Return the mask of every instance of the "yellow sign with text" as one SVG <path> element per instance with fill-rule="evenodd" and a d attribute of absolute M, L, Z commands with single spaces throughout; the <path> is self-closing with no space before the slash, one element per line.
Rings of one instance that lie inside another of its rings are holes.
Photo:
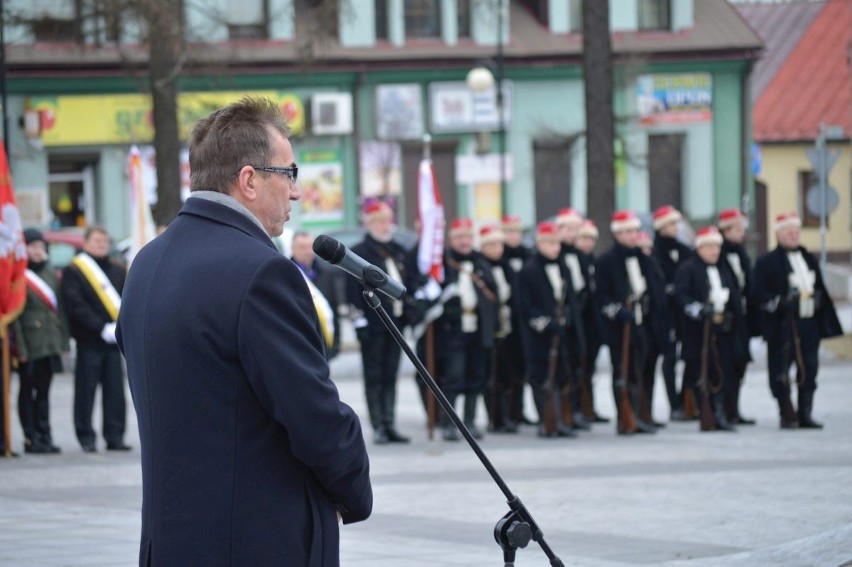
<path fill-rule="evenodd" d="M 31 97 L 28 102 L 29 108 L 39 112 L 41 141 L 45 146 L 67 146 L 113 144 L 150 143 L 154 137 L 153 114 L 150 96 L 141 94 L 124 94 L 120 95 L 92 95 L 45 97 Z M 247 95 L 269 98 L 278 104 L 289 123 L 293 135 L 301 135 L 304 131 L 305 120 L 304 107 L 300 98 L 291 93 L 276 91 L 230 91 L 226 92 L 202 92 L 182 93 L 178 95 L 178 116 L 179 134 L 182 140 L 186 140 L 197 121 L 210 113 Z"/>

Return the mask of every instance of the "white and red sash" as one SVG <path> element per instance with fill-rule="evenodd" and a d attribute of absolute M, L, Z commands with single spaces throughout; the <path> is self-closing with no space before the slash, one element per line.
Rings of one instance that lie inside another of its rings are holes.
<path fill-rule="evenodd" d="M 26 269 L 25 275 L 27 287 L 45 304 L 54 312 L 58 312 L 58 304 L 56 295 L 53 289 L 37 274 L 30 269 Z"/>

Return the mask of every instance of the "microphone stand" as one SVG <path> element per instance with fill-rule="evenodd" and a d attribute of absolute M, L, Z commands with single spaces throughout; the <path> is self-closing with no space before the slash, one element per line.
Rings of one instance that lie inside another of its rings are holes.
<path fill-rule="evenodd" d="M 537 542 L 550 561 L 552 567 L 565 567 L 545 541 L 543 533 L 520 498 L 514 495 L 483 451 L 416 354 L 409 346 L 398 328 L 381 305 L 381 301 L 376 292 L 376 288 L 383 283 L 386 276 L 377 268 L 370 266 L 365 269 L 363 296 L 368 304 L 378 315 L 395 340 L 416 368 L 422 381 L 431 391 L 440 405 L 464 437 L 487 471 L 505 496 L 510 510 L 497 523 L 494 529 L 494 538 L 503 551 L 504 567 L 514 567 L 516 549 L 526 547 L 531 539 Z"/>

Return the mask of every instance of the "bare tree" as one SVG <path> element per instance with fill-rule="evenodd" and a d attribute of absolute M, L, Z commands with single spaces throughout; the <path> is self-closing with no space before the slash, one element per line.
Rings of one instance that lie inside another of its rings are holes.
<path fill-rule="evenodd" d="M 582 6 L 583 20 L 583 58 L 586 126 L 587 200 L 587 215 L 602 228 L 608 226 L 611 214 L 615 207 L 614 138 L 612 55 L 609 27 L 609 2 L 597 0 L 583 0 Z M 612 241 L 609 231 L 601 230 L 600 249 L 608 248 Z"/>

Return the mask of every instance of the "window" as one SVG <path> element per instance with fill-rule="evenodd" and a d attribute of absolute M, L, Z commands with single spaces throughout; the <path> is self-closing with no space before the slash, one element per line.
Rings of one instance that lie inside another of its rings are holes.
<path fill-rule="evenodd" d="M 37 42 L 70 42 L 81 41 L 81 36 L 80 21 L 77 19 L 61 19 L 48 16 L 45 16 L 38 19 L 34 19 L 29 22 L 32 33 Z"/>
<path fill-rule="evenodd" d="M 570 19 L 569 28 L 569 32 L 574 33 L 582 33 L 582 0 L 569 0 L 569 15 Z"/>
<path fill-rule="evenodd" d="M 539 23 L 545 26 L 549 26 L 548 0 L 521 0 L 521 4 L 530 12 L 531 12 Z"/>
<path fill-rule="evenodd" d="M 405 0 L 405 14 L 404 18 L 406 38 L 441 38 L 441 27 L 440 0 Z"/>
<path fill-rule="evenodd" d="M 458 0 L 457 7 L 457 22 L 458 38 L 471 38 L 471 0 Z"/>
<path fill-rule="evenodd" d="M 268 30 L 269 12 L 267 0 L 226 0 L 226 20 L 230 40 L 260 39 L 268 39 L 269 35 Z"/>
<path fill-rule="evenodd" d="M 640 31 L 667 30 L 671 30 L 670 9 L 670 0 L 638 0 L 638 27 Z"/>
<path fill-rule="evenodd" d="M 814 215 L 809 212 L 807 205 L 807 196 L 809 190 L 816 181 L 816 178 L 812 170 L 800 170 L 798 173 L 798 208 L 801 214 L 802 227 L 813 228 L 820 228 L 820 219 L 819 215 Z M 826 216 L 826 227 L 828 227 L 830 214 Z"/>
<path fill-rule="evenodd" d="M 388 21 L 387 0 L 375 0 L 375 26 L 376 40 L 388 40 Z"/>

